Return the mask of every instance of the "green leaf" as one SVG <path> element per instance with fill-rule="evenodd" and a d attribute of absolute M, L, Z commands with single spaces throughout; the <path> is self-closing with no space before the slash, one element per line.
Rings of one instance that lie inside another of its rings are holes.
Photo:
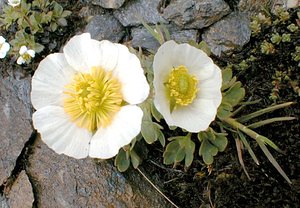
<path fill-rule="evenodd" d="M 185 145 L 185 167 L 189 167 L 192 164 L 194 156 L 195 147 L 195 143 L 190 139 L 185 141 L 186 142 Z"/>
<path fill-rule="evenodd" d="M 162 136 L 161 130 L 159 130 L 163 128 L 158 124 L 154 122 L 150 121 L 144 121 L 142 122 L 141 133 L 145 140 L 148 144 L 151 144 L 161 137 L 160 139 L 163 139 Z"/>
<path fill-rule="evenodd" d="M 243 133 L 239 130 L 237 131 L 239 136 L 239 137 L 244 145 L 248 151 L 250 155 L 256 164 L 259 165 L 259 162 L 255 154 L 249 144 L 246 138 Z"/>
<path fill-rule="evenodd" d="M 229 83 L 231 80 L 233 75 L 232 70 L 232 68 L 230 67 L 228 67 L 223 70 L 222 71 L 222 85 Z"/>
<path fill-rule="evenodd" d="M 205 52 L 209 57 L 211 54 L 211 50 L 207 43 L 205 41 L 201 41 L 198 45 L 198 48 Z"/>
<path fill-rule="evenodd" d="M 264 154 L 265 154 L 268 159 L 277 170 L 285 179 L 288 183 L 292 184 L 292 183 L 288 177 L 280 166 L 277 162 L 275 158 L 272 155 L 267 148 L 264 143 L 258 140 L 257 141 L 257 142 L 262 150 Z"/>
<path fill-rule="evenodd" d="M 216 137 L 215 139 L 211 139 L 211 137 L 209 137 L 210 142 L 216 147 L 217 147 L 217 148 L 219 152 L 223 152 L 227 146 L 228 142 L 227 137 L 224 135 L 215 135 Z"/>
<path fill-rule="evenodd" d="M 176 158 L 178 150 L 180 149 L 180 145 L 178 141 L 179 140 L 175 140 L 171 142 L 166 146 L 165 152 L 164 150 L 163 156 L 164 160 L 163 159 L 164 164 L 168 165 L 172 164 L 176 162 Z"/>
<path fill-rule="evenodd" d="M 125 171 L 129 168 L 130 164 L 129 156 L 129 152 L 126 152 L 122 149 L 124 148 L 121 148 L 117 156 L 115 158 L 115 162 L 114 160 L 115 165 L 120 172 L 124 172 Z"/>
<path fill-rule="evenodd" d="M 163 119 L 163 117 L 158 111 L 155 106 L 153 102 L 151 102 L 151 110 L 150 108 L 152 116 L 154 117 L 156 121 L 161 121 L 159 120 Z"/>
<path fill-rule="evenodd" d="M 140 165 L 142 161 L 140 157 L 138 156 L 134 150 L 131 150 L 130 153 L 131 162 L 133 166 L 135 169 Z"/>
<path fill-rule="evenodd" d="M 230 88 L 230 89 L 225 92 L 224 95 L 222 102 L 224 102 L 228 103 L 233 107 L 240 103 L 240 101 L 242 101 L 245 96 L 245 89 L 240 86 L 242 86 L 241 82 L 237 81 L 239 82 L 235 82 Z"/>
<path fill-rule="evenodd" d="M 190 134 L 186 135 L 188 136 L 181 136 L 169 138 L 168 140 L 172 141 L 167 145 L 163 155 L 164 159 L 164 164 L 168 165 L 171 164 L 175 164 L 184 160 L 185 158 L 185 167 L 189 167 L 192 163 L 194 157 L 195 145 L 191 138 Z"/>
<path fill-rule="evenodd" d="M 204 162 L 208 165 L 212 164 L 214 160 L 214 158 L 213 157 L 217 155 L 218 152 L 220 152 L 224 151 L 227 145 L 228 141 L 226 135 L 227 134 L 219 133 L 214 132 L 211 128 L 207 130 L 209 131 L 198 133 L 198 138 L 201 143 L 199 150 L 199 156 L 202 156 Z"/>
<path fill-rule="evenodd" d="M 224 119 L 230 116 L 232 113 L 233 108 L 232 107 L 230 104 L 223 101 L 222 101 L 221 105 L 218 107 L 217 114 L 218 118 L 223 119 Z"/>

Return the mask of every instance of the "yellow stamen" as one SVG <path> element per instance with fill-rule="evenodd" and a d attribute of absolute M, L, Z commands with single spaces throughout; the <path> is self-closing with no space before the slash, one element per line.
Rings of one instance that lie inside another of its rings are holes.
<path fill-rule="evenodd" d="M 115 78 L 113 76 L 111 72 L 107 72 L 101 68 L 97 67 L 92 67 L 91 73 L 77 73 L 73 78 L 70 84 L 66 85 L 64 93 L 68 96 L 64 100 L 64 109 L 66 113 L 70 116 L 72 122 L 74 122 L 80 127 L 85 128 L 93 132 L 97 130 L 98 128 L 107 126 L 111 123 L 114 116 L 121 108 L 121 104 L 123 100 L 121 90 L 121 83 Z"/>
<path fill-rule="evenodd" d="M 186 106 L 192 103 L 196 96 L 198 90 L 197 87 L 198 81 L 196 77 L 195 76 L 188 73 L 188 70 L 185 66 L 181 65 L 179 67 L 173 68 L 168 77 L 167 81 L 165 85 L 167 89 L 167 95 L 170 100 L 170 112 L 171 112 L 179 106 Z"/>

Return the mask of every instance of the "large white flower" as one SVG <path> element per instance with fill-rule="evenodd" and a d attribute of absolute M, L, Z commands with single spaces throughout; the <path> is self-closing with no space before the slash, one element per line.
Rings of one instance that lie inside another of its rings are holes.
<path fill-rule="evenodd" d="M 0 57 L 1 59 L 5 57 L 10 48 L 10 45 L 8 44 L 3 36 L 0 36 Z"/>
<path fill-rule="evenodd" d="M 136 105 L 144 101 L 147 97 L 149 93 L 149 86 L 144 75 L 139 59 L 124 46 L 120 44 L 115 44 L 108 41 L 98 41 L 91 39 L 90 34 L 86 33 L 81 35 L 75 36 L 67 43 L 63 50 L 63 53 L 56 53 L 48 55 L 39 65 L 32 79 L 31 101 L 37 111 L 33 115 L 33 122 L 34 126 L 41 134 L 42 140 L 57 153 L 67 155 L 76 158 L 83 158 L 88 156 L 103 159 L 110 158 L 116 155 L 121 147 L 130 143 L 133 138 L 140 132 L 143 113 L 141 109 Z"/>
<path fill-rule="evenodd" d="M 209 125 L 215 118 L 218 106 L 220 105 L 222 99 L 221 90 L 222 79 L 221 75 L 221 71 L 218 66 L 214 64 L 212 60 L 202 51 L 187 44 L 178 44 L 173 41 L 168 41 L 161 46 L 155 55 L 153 65 L 154 75 L 154 79 L 153 83 L 155 92 L 154 103 L 158 111 L 162 114 L 168 125 L 180 127 L 190 132 L 199 132 L 207 129 Z"/>

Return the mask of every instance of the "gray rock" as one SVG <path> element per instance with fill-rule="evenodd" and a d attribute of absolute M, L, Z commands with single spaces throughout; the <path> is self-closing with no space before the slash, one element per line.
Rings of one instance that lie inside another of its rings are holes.
<path fill-rule="evenodd" d="M 137 26 L 142 24 L 142 20 L 143 20 L 147 23 L 151 24 L 162 23 L 166 23 L 166 22 L 158 11 L 157 7 L 158 7 L 160 0 L 133 0 L 128 2 L 125 6 L 115 11 L 114 12 L 114 16 L 120 21 L 122 25 L 126 27 L 129 26 Z"/>
<path fill-rule="evenodd" d="M 66 208 L 93 207 L 103 208 L 110 207 L 126 208 L 137 207 L 151 207 L 162 208 L 169 207 L 165 200 L 150 187 L 141 185 L 144 190 L 134 189 L 132 187 L 121 173 L 117 171 L 113 165 L 105 161 L 97 162 L 89 158 L 78 160 L 63 155 L 59 155 L 50 150 L 39 138 L 35 145 L 35 152 L 29 158 L 29 163 L 27 172 L 31 181 L 34 181 L 34 187 L 36 195 L 36 203 L 37 207 L 62 207 Z M 136 174 L 135 178 L 141 177 Z"/>
<path fill-rule="evenodd" d="M 31 116 L 32 112 L 29 95 L 30 93 L 30 76 L 23 79 L 16 79 L 11 76 L 5 77 L 0 76 L 0 129 L 1 127 L 0 134 L 0 185 L 4 182 L 6 178 L 10 176 L 11 172 L 15 166 L 16 160 L 20 154 L 23 148 L 25 143 L 31 134 L 32 130 L 31 121 Z"/>
<path fill-rule="evenodd" d="M 227 3 L 222 0 L 174 0 L 163 10 L 163 17 L 170 21 L 174 22 L 177 25 L 182 28 L 189 29 L 193 28 L 196 29 L 200 29 L 208 26 L 214 23 L 230 12 L 230 8 Z"/>
<path fill-rule="evenodd" d="M 3 208 L 10 208 L 8 204 L 8 200 L 2 195 L 0 193 L 0 207 Z"/>
<path fill-rule="evenodd" d="M 19 207 L 26 208 L 31 208 L 33 204 L 34 199 L 33 192 L 31 185 L 25 171 L 22 171 L 15 182 L 14 183 L 10 191 L 8 197 L 7 195 L 8 200 L 8 204 L 10 208 L 21 208 Z"/>
<path fill-rule="evenodd" d="M 114 42 L 118 42 L 121 40 L 125 33 L 124 28 L 114 16 L 108 13 L 101 15 L 97 15 L 92 18 L 88 24 L 85 29 L 85 32 L 89 32 L 90 33 L 92 38 L 100 41 L 105 39 Z"/>
<path fill-rule="evenodd" d="M 215 55 L 220 56 L 222 52 L 228 52 L 234 49 L 239 49 L 247 43 L 248 43 L 250 39 L 251 33 L 250 26 L 249 28 L 250 21 L 246 13 L 240 13 L 236 12 L 229 15 L 225 18 L 218 22 L 213 25 L 202 34 L 202 39 L 208 44 L 212 51 Z"/>
<path fill-rule="evenodd" d="M 92 2 L 93 4 L 98 5 L 104 8 L 109 9 L 117 9 L 119 8 L 124 4 L 125 0 L 93 0 Z"/>
<path fill-rule="evenodd" d="M 160 45 L 156 39 L 143 27 L 139 27 L 137 28 L 133 28 L 132 31 L 132 46 L 136 48 L 141 47 L 145 49 L 156 51 Z M 197 30 L 191 30 L 193 29 L 187 30 L 180 30 L 177 26 L 171 25 L 166 25 L 166 26 L 170 33 L 171 39 L 174 40 L 179 43 L 184 43 L 188 42 L 192 40 L 196 41 L 197 37 Z"/>

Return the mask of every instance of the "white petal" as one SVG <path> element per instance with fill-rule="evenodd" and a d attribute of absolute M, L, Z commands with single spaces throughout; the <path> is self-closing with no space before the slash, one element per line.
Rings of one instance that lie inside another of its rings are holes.
<path fill-rule="evenodd" d="M 33 59 L 35 56 L 35 51 L 33 50 L 28 50 L 27 52 Z"/>
<path fill-rule="evenodd" d="M 184 63 L 179 64 L 175 65 L 176 59 L 180 59 L 180 57 L 174 57 L 173 55 L 173 51 L 176 46 L 177 48 L 177 44 L 173 41 L 168 41 L 162 45 L 158 50 L 154 57 L 153 63 L 154 79 L 153 83 L 158 82 L 160 82 L 162 80 L 164 83 L 167 78 L 171 70 L 175 67 L 179 65 L 184 65 Z"/>
<path fill-rule="evenodd" d="M 89 156 L 94 158 L 98 158 L 105 159 L 113 157 L 118 153 L 119 149 L 126 145 L 130 143 L 135 136 L 137 136 L 140 131 L 143 113 L 139 107 L 132 105 L 128 105 L 123 107 L 122 107 L 115 117 L 111 125 L 105 128 L 98 129 L 96 133 L 91 140 Z"/>
<path fill-rule="evenodd" d="M 21 64 L 25 63 L 25 59 L 24 61 L 23 57 L 19 57 L 17 60 L 17 64 L 21 65 Z"/>
<path fill-rule="evenodd" d="M 219 67 L 215 65 L 214 70 L 214 72 L 211 78 L 209 79 L 203 80 L 198 83 L 199 91 L 197 95 L 198 98 L 209 99 L 213 99 L 215 104 L 217 107 L 221 104 L 222 96 L 221 92 L 222 80 L 222 76 L 221 71 Z"/>
<path fill-rule="evenodd" d="M 0 44 L 3 44 L 6 40 L 3 36 L 0 36 Z"/>
<path fill-rule="evenodd" d="M 19 51 L 19 54 L 22 55 L 28 50 L 26 46 L 22 46 Z"/>
<path fill-rule="evenodd" d="M 99 65 L 101 67 L 107 71 L 111 71 L 114 70 L 117 65 L 118 60 L 120 55 L 119 52 L 119 50 L 117 46 L 119 44 L 115 44 L 109 41 L 105 40 L 99 42 L 94 40 L 96 42 L 98 42 L 101 52 L 101 57 L 99 57 L 100 62 Z"/>
<path fill-rule="evenodd" d="M 1 52 L 0 50 L 0 57 L 1 59 L 5 57 L 6 56 L 6 52 Z"/>
<path fill-rule="evenodd" d="M 3 43 L 1 48 L 1 52 L 5 52 L 5 53 L 9 51 L 10 47 L 10 45 L 9 44 L 5 42 L 6 43 Z"/>
<path fill-rule="evenodd" d="M 48 105 L 54 105 L 63 106 L 63 101 L 64 93 L 63 95 L 64 86 L 70 82 L 75 72 L 68 64 L 64 57 L 64 55 L 60 53 L 54 53 L 56 54 L 51 54 L 41 61 L 32 79 L 32 83 L 31 100 L 33 105 L 35 109 L 38 109 Z"/>
<path fill-rule="evenodd" d="M 131 104 L 138 104 L 144 101 L 148 97 L 149 91 L 149 86 L 148 84 L 139 60 L 134 54 L 130 53 L 127 47 L 123 45 L 119 44 L 115 44 L 118 48 L 119 54 L 117 62 L 117 66 L 113 72 L 114 74 L 119 80 L 122 84 L 122 92 L 124 100 Z"/>
<path fill-rule="evenodd" d="M 201 50 L 187 44 L 178 44 L 173 41 L 168 41 L 162 45 L 158 50 L 154 58 L 153 64 L 153 68 L 155 76 L 160 77 L 165 80 L 172 68 L 177 67 L 180 65 L 186 66 L 190 73 L 196 76 L 199 81 L 207 79 L 212 76 L 214 68 L 214 64 L 212 60 Z"/>
<path fill-rule="evenodd" d="M 67 61 L 75 70 L 83 72 L 89 72 L 90 68 L 93 66 L 100 66 L 102 53 L 100 46 L 100 42 L 98 41 L 92 40 L 89 33 L 85 33 L 80 35 L 75 36 L 69 40 L 69 41 L 63 49 L 63 51 Z"/>
<path fill-rule="evenodd" d="M 196 99 L 191 105 L 184 107 L 179 107 L 172 112 L 172 114 L 169 113 L 169 108 L 166 112 L 165 110 L 163 115 L 168 125 L 173 126 L 177 126 L 187 130 L 187 131 L 196 133 L 202 131 L 206 130 L 210 124 L 215 118 L 217 110 L 217 108 L 215 105 L 213 100 L 200 99 Z"/>
<path fill-rule="evenodd" d="M 87 157 L 89 150 L 89 143 L 91 139 L 92 135 L 88 130 L 82 128 L 78 128 L 74 123 L 70 122 L 68 117 L 64 112 L 63 108 L 55 106 L 47 106 L 36 111 L 33 115 L 33 122 L 34 126 L 38 131 L 41 135 L 42 140 L 52 149 L 59 154 L 63 153 L 64 154 L 78 159 Z"/>

